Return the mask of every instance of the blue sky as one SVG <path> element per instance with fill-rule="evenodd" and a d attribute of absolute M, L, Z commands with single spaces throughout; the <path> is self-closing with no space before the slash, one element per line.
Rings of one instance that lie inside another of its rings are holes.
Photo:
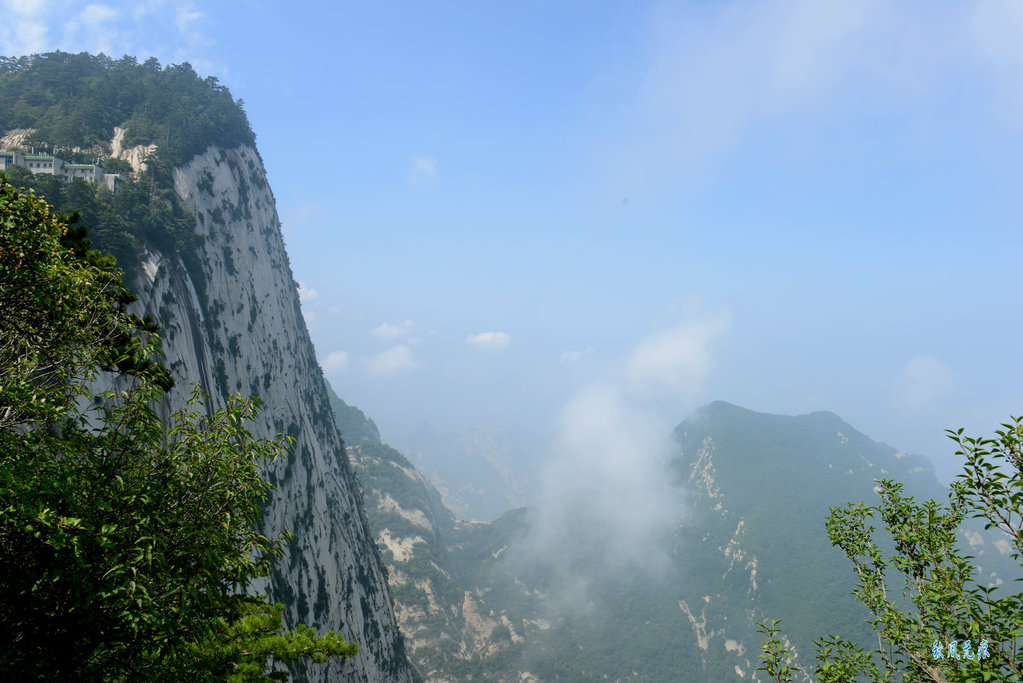
<path fill-rule="evenodd" d="M 609 382 L 672 425 L 701 403 L 721 399 L 766 412 L 834 411 L 865 433 L 905 451 L 929 454 L 946 479 L 957 471 L 942 430 L 960 425 L 983 434 L 1023 407 L 1018 291 L 1023 193 L 1018 188 L 1023 152 L 1023 5 L 1014 2 L 950 3 L 689 2 L 323 3 L 3 0 L 0 52 L 11 55 L 56 49 L 158 57 L 164 64 L 188 61 L 203 75 L 215 75 L 244 101 L 272 185 L 313 340 L 328 378 L 342 397 L 366 410 L 397 446 L 422 421 L 457 432 L 481 417 L 495 417 L 553 431 L 564 406 L 585 387 Z"/>

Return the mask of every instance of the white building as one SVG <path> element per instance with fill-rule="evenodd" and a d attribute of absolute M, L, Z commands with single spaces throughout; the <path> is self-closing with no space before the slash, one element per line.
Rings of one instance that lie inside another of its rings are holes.
<path fill-rule="evenodd" d="M 24 165 L 32 172 L 36 174 L 64 175 L 64 164 L 63 160 L 49 155 L 32 155 L 24 155 Z"/>
<path fill-rule="evenodd" d="M 24 155 L 16 151 L 0 151 L 0 171 L 6 170 L 8 168 L 12 165 L 26 166 Z"/>
<path fill-rule="evenodd" d="M 13 165 L 23 166 L 35 174 L 42 174 L 62 176 L 65 180 L 69 181 L 75 178 L 81 178 L 92 183 L 104 183 L 112 192 L 116 192 L 122 180 L 119 174 L 104 174 L 102 166 L 98 163 L 88 164 L 77 164 L 65 163 L 62 159 L 49 155 L 23 154 L 16 150 L 0 151 L 0 171 L 6 170 Z"/>

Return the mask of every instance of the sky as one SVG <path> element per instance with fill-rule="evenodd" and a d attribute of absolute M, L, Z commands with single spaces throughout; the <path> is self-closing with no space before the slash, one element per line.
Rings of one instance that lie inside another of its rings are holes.
<path fill-rule="evenodd" d="M 722 399 L 754 410 L 786 414 L 831 410 L 863 432 L 902 451 L 929 455 L 946 482 L 960 470 L 945 428 L 987 434 L 1023 407 L 1018 258 L 1022 248 L 1023 4 L 1012 2 L 643 1 L 532 2 L 225 2 L 1 0 L 0 53 L 10 56 L 57 49 L 158 58 L 164 65 L 188 62 L 203 76 L 215 76 L 244 102 L 274 193 L 310 333 L 326 376 L 341 397 L 365 410 L 399 449 L 420 423 L 460 433 L 482 418 L 506 419 L 563 442 L 588 401 L 646 411 L 670 428 L 701 404 Z"/>

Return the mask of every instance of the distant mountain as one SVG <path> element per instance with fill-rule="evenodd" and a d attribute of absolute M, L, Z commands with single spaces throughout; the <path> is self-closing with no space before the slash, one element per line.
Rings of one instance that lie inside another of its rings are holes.
<path fill-rule="evenodd" d="M 365 441 L 380 443 L 380 436 L 376 423 L 357 408 L 346 404 L 334 391 L 330 384 L 325 380 L 330 406 L 338 430 L 341 437 L 347 445 L 358 445 Z"/>
<path fill-rule="evenodd" d="M 545 523 L 542 505 L 511 511 L 490 523 L 460 523 L 444 508 L 432 484 L 393 448 L 365 442 L 349 451 L 362 485 L 370 523 L 389 573 L 398 619 L 415 662 L 427 680 L 561 681 L 764 680 L 758 671 L 759 621 L 780 619 L 801 667 L 813 668 L 813 640 L 831 631 L 867 643 L 872 637 L 866 610 L 850 595 L 854 582 L 851 565 L 827 540 L 824 524 L 829 507 L 856 501 L 876 502 L 875 479 L 890 477 L 904 483 L 907 494 L 944 500 L 947 495 L 925 457 L 905 455 L 865 436 L 830 412 L 791 417 L 763 414 L 718 401 L 696 412 L 674 431 L 676 450 L 665 457 L 665 475 L 678 484 L 678 522 L 651 543 L 648 566 L 616 565 L 602 550 L 612 542 L 584 503 L 564 520 L 557 550 L 538 553 L 535 540 Z M 1000 554 L 974 534 L 971 552 L 994 562 Z M 590 497 L 615 513 L 615 491 Z"/>
<path fill-rule="evenodd" d="M 460 520 L 491 520 L 511 508 L 523 505 L 535 499 L 537 485 L 531 473 L 537 469 L 540 450 L 531 435 L 514 423 L 492 419 L 479 419 L 464 433 L 439 432 L 428 423 L 420 424 L 408 437 L 404 451 L 420 470 L 434 483 L 446 504 Z"/>

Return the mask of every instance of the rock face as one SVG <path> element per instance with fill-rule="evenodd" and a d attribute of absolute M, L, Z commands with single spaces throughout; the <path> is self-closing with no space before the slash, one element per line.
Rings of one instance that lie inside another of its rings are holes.
<path fill-rule="evenodd" d="M 144 171 L 146 168 L 145 160 L 147 156 L 155 151 L 157 146 L 155 144 L 143 145 L 137 145 L 133 147 L 124 147 L 123 144 L 127 129 L 119 127 L 114 127 L 114 136 L 111 142 L 110 156 L 128 162 L 134 172 Z"/>
<path fill-rule="evenodd" d="M 16 149 L 24 147 L 27 139 L 34 131 L 34 129 L 12 129 L 4 133 L 0 138 L 0 149 Z"/>
<path fill-rule="evenodd" d="M 432 683 L 451 683 L 464 680 L 483 680 L 508 683 L 534 680 L 522 653 L 543 635 L 541 626 L 516 614 L 517 598 L 523 589 L 514 576 L 507 576 L 503 582 L 490 577 L 494 561 L 503 554 L 510 536 L 507 520 L 490 523 L 456 521 L 431 483 L 401 453 L 378 441 L 367 440 L 347 449 L 363 486 L 369 518 L 387 567 L 398 619 L 412 659 L 426 680 Z M 516 513 L 510 513 L 513 528 L 520 529 Z M 489 546 L 496 538 L 504 545 L 496 550 Z M 555 680 L 557 672 L 542 680 Z M 533 639 L 528 645 L 522 633 Z"/>
<path fill-rule="evenodd" d="M 300 671 L 302 680 L 359 681 L 410 681 L 416 679 L 394 618 L 387 582 L 363 510 L 362 498 L 332 419 L 326 389 L 303 318 L 274 203 L 261 161 L 255 150 L 244 146 L 228 150 L 211 148 L 174 171 L 175 190 L 181 203 L 193 212 L 201 242 L 196 259 L 187 264 L 174 254 L 149 253 L 134 284 L 142 313 L 152 313 L 162 325 L 167 364 L 177 380 L 168 409 L 179 410 L 189 393 L 189 382 L 201 382 L 210 392 L 216 409 L 227 394 L 258 395 L 265 403 L 252 433 L 262 437 L 283 433 L 297 439 L 291 457 L 276 463 L 267 474 L 278 490 L 263 519 L 268 535 L 288 529 L 295 537 L 275 576 L 254 590 L 267 589 L 272 599 L 286 604 L 286 623 L 305 623 L 320 630 L 334 629 L 361 646 L 356 658 Z"/>

